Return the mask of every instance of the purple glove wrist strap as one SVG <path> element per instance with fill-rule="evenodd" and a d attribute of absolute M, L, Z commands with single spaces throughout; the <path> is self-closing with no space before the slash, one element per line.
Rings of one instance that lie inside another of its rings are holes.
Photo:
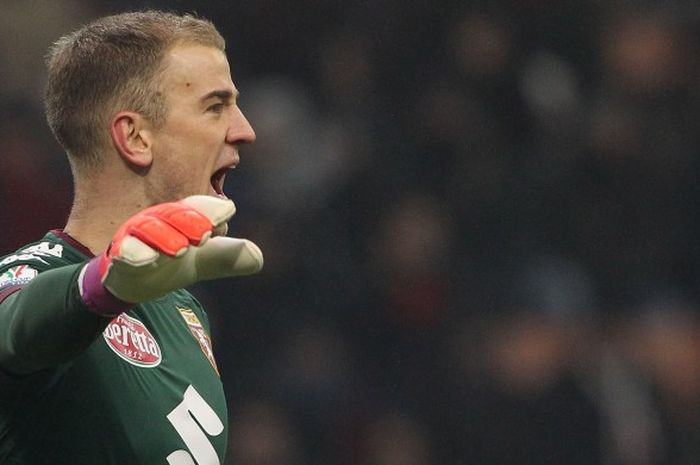
<path fill-rule="evenodd" d="M 134 304 L 122 300 L 112 294 L 102 283 L 100 269 L 100 263 L 103 258 L 102 256 L 98 256 L 89 261 L 81 272 L 78 283 L 81 296 L 83 301 L 90 311 L 102 316 L 115 316 L 126 311 L 134 306 Z"/>

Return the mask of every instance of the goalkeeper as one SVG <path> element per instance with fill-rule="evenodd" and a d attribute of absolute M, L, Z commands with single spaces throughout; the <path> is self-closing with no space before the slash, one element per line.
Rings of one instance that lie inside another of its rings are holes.
<path fill-rule="evenodd" d="M 192 16 L 150 11 L 104 17 L 58 40 L 49 51 L 46 111 L 50 127 L 67 153 L 74 177 L 75 201 L 65 228 L 53 231 L 0 260 L 0 463 L 7 465 L 66 464 L 223 465 L 227 441 L 226 405 L 209 333 L 209 322 L 203 308 L 184 288 L 198 281 L 256 273 L 262 266 L 262 252 L 250 241 L 226 236 L 226 223 L 236 211 L 233 202 L 222 193 L 226 171 L 239 165 L 239 146 L 255 141 L 255 133 L 240 110 L 221 36 L 210 22 Z"/>

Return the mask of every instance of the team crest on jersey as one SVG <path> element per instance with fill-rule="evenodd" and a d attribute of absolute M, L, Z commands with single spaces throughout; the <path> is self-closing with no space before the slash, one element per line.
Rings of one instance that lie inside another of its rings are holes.
<path fill-rule="evenodd" d="M 191 332 L 199 344 L 204 354 L 218 374 L 219 374 L 218 368 L 213 353 L 211 340 L 209 336 L 193 310 L 186 308 L 178 307 L 178 310 L 182 316 Z"/>
<path fill-rule="evenodd" d="M 162 359 L 161 350 L 156 340 L 142 322 L 125 314 L 121 314 L 110 322 L 103 332 L 103 336 L 108 346 L 120 357 L 126 361 L 136 366 L 150 368 L 158 366 Z"/>
<path fill-rule="evenodd" d="M 0 274 L 0 290 L 13 286 L 20 286 L 25 284 L 38 275 L 38 271 L 27 265 L 17 265 L 19 266 L 11 267 Z"/>

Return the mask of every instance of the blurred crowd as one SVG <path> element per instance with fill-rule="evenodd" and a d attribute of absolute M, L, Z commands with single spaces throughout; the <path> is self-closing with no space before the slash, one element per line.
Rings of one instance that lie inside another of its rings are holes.
<path fill-rule="evenodd" d="M 64 223 L 72 190 L 68 165 L 44 123 L 41 101 L 44 51 L 55 38 L 99 14 L 148 7 L 193 11 L 213 20 L 225 36 L 241 105 L 257 132 L 258 142 L 243 150 L 243 163 L 227 180 L 227 192 L 239 207 L 231 234 L 256 240 L 266 255 L 265 271 L 255 277 L 206 283 L 195 290 L 213 319 L 215 349 L 228 394 L 231 423 L 229 465 L 695 465 L 700 463 L 700 227 L 700 6 L 693 1 L 513 0 L 474 1 L 442 0 L 254 0 L 228 1 L 0 0 L 0 59 L 2 255 Z"/>

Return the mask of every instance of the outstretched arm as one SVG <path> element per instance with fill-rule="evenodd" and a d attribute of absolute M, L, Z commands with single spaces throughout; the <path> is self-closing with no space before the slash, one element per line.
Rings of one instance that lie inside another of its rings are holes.
<path fill-rule="evenodd" d="M 31 372 L 69 360 L 87 348 L 110 320 L 89 311 L 83 301 L 78 291 L 77 280 L 79 273 L 84 264 L 76 264 L 48 270 L 43 272 L 19 289 L 7 296 L 0 304 L 0 368 L 10 373 L 21 374 Z"/>
<path fill-rule="evenodd" d="M 11 373 L 26 373 L 67 361 L 87 348 L 111 318 L 139 303 L 151 300 L 200 281 L 255 273 L 262 268 L 263 258 L 259 248 L 249 240 L 227 237 L 211 237 L 214 232 L 221 229 L 236 211 L 231 200 L 207 196 L 193 196 L 180 201 L 153 206 L 133 216 L 119 228 L 106 251 L 84 264 L 72 265 L 43 272 L 18 291 L 6 297 L 0 304 L 0 368 Z"/>

